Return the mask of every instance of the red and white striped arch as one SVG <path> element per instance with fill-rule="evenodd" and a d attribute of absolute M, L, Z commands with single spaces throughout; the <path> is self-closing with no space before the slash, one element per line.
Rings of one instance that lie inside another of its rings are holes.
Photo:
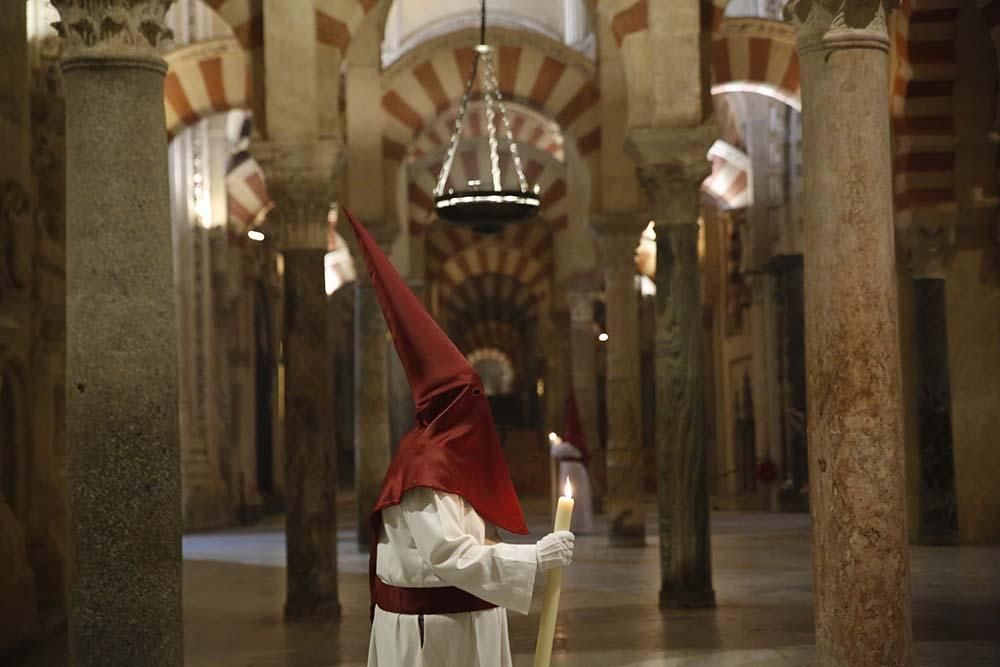
<path fill-rule="evenodd" d="M 744 208 L 751 204 L 750 173 L 750 159 L 744 152 L 720 139 L 714 143 L 707 155 L 712 162 L 712 174 L 703 181 L 702 190 L 708 194 L 724 209 Z"/>
<path fill-rule="evenodd" d="M 230 26 L 236 39 L 247 51 L 259 49 L 263 44 L 263 0 L 202 0 L 210 7 Z"/>
<path fill-rule="evenodd" d="M 537 149 L 550 154 L 561 162 L 565 160 L 564 138 L 557 124 L 544 118 L 539 114 L 519 104 L 512 103 L 506 105 L 511 122 L 511 127 L 515 142 L 521 145 L 533 146 Z M 446 148 L 452 134 L 457 114 L 457 108 L 440 115 L 433 123 L 424 128 L 412 145 L 410 152 L 413 158 L 418 159 L 422 156 Z M 487 134 L 486 114 L 482 102 L 474 102 L 469 105 L 463 126 L 463 139 L 483 137 Z M 507 134 L 502 128 L 498 128 L 499 135 L 504 138 Z"/>
<path fill-rule="evenodd" d="M 536 317 L 539 303 L 538 294 L 526 287 L 524 283 L 508 275 L 487 273 L 470 277 L 449 293 L 447 300 L 442 305 L 443 320 L 450 323 L 468 323 L 476 320 L 493 321 L 514 321 L 519 319 Z"/>
<path fill-rule="evenodd" d="M 957 22 L 961 0 L 902 0 L 899 9 L 891 16 L 890 31 L 892 41 L 890 106 L 895 152 L 893 167 L 894 198 L 897 215 L 908 216 L 916 209 L 947 211 L 957 209 L 954 172 L 958 139 L 952 108 L 952 98 L 958 73 L 956 53 Z"/>
<path fill-rule="evenodd" d="M 342 58 L 346 53 L 353 36 L 366 17 L 381 0 L 315 0 L 315 8 L 317 32 L 317 40 L 320 45 L 336 50 Z"/>
<path fill-rule="evenodd" d="M 192 43 L 168 53 L 165 57 L 169 68 L 164 83 L 164 99 L 168 139 L 172 138 L 206 117 L 234 109 L 250 109 L 252 86 L 247 57 L 239 43 L 231 38 Z"/>
<path fill-rule="evenodd" d="M 713 42 L 713 75 L 712 94 L 716 95 L 731 92 L 753 92 L 775 98 L 796 109 L 801 110 L 800 77 L 799 64 L 795 46 L 794 28 L 789 24 L 766 19 L 748 18 L 724 19 L 716 32 Z"/>
<path fill-rule="evenodd" d="M 273 202 L 267 190 L 263 169 L 248 153 L 244 152 L 232 157 L 226 177 L 229 222 L 237 232 L 244 232 L 254 226 L 259 225 L 274 206 Z"/>
<path fill-rule="evenodd" d="M 517 359 L 524 351 L 524 333 L 518 330 L 508 322 L 500 321 L 479 321 L 457 331 L 448 331 L 460 350 L 467 354 L 483 348 L 497 348 L 512 359 Z"/>
<path fill-rule="evenodd" d="M 426 246 L 426 268 L 429 281 L 438 285 L 440 303 L 446 303 L 450 292 L 471 277 L 486 274 L 498 274 L 510 276 L 524 285 L 541 301 L 549 294 L 554 259 L 551 233 L 544 224 L 536 222 L 511 226 L 499 234 L 485 238 L 468 231 L 444 224 L 433 226 L 427 235 Z"/>
<path fill-rule="evenodd" d="M 540 44 L 533 43 L 551 41 L 540 37 L 528 42 L 497 29 L 493 34 L 497 46 L 497 66 L 500 89 L 507 98 L 537 110 L 558 124 L 563 134 L 574 137 L 580 154 L 585 158 L 594 154 L 600 146 L 599 92 L 594 80 L 594 67 L 585 57 L 566 46 L 555 42 Z M 462 96 L 473 58 L 474 34 L 466 32 L 457 36 L 449 35 L 425 43 L 390 67 L 384 74 L 382 107 L 385 112 L 383 153 L 388 163 L 400 163 L 422 131 L 455 105 Z M 454 46 L 459 37 L 464 43 Z"/>

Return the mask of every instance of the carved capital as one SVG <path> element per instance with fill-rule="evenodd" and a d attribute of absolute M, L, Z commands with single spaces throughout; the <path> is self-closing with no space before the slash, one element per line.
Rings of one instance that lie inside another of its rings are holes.
<path fill-rule="evenodd" d="M 638 168 L 638 180 L 651 205 L 654 219 L 658 226 L 681 224 L 696 224 L 699 214 L 702 184 L 711 171 L 710 165 L 707 161 L 702 163 L 674 163 L 647 165 Z"/>
<path fill-rule="evenodd" d="M 600 214 L 591 217 L 591 225 L 597 234 L 600 254 L 599 261 L 603 268 L 606 277 L 619 273 L 636 274 L 635 257 L 642 233 L 648 223 L 647 217 L 635 212 L 626 213 Z"/>
<path fill-rule="evenodd" d="M 278 144 L 261 142 L 254 145 L 251 151 L 264 170 L 267 177 L 268 190 L 276 206 L 266 223 L 281 249 L 327 249 L 330 210 L 335 200 L 335 179 L 343 163 L 343 145 L 337 140 L 321 140 L 310 144 Z"/>
<path fill-rule="evenodd" d="M 158 60 L 161 48 L 171 43 L 173 35 L 166 25 L 165 15 L 173 0 L 52 0 L 52 4 L 59 12 L 61 20 L 55 26 L 65 41 L 64 54 L 67 60 L 82 57 L 137 57 Z"/>
<path fill-rule="evenodd" d="M 887 51 L 889 46 L 886 18 L 889 13 L 898 6 L 900 0 L 791 0 L 785 8 L 785 17 L 795 25 L 797 36 L 797 47 L 800 54 L 819 49 L 875 48 Z"/>
<path fill-rule="evenodd" d="M 624 148 L 636 162 L 639 182 L 652 208 L 652 213 L 658 224 L 692 224 L 697 220 L 702 182 L 711 174 L 711 163 L 708 158 L 708 152 L 718 136 L 718 129 L 713 121 L 695 127 L 678 128 L 634 129 L 629 131 Z"/>
<path fill-rule="evenodd" d="M 908 225 L 897 232 L 897 240 L 905 253 L 909 267 L 915 278 L 932 278 L 945 279 L 947 267 L 954 254 L 956 237 L 954 224 L 946 220 L 915 220 L 910 221 Z"/>

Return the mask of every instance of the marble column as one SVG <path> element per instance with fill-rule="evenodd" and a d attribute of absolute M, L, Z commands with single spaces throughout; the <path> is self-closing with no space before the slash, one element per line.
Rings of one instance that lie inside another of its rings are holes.
<path fill-rule="evenodd" d="M 392 457 L 392 447 L 389 409 L 390 391 L 390 355 L 395 354 L 387 327 L 372 284 L 363 266 L 363 260 L 355 253 L 358 269 L 355 302 L 355 483 L 357 502 L 357 535 L 359 551 L 368 552 L 372 537 L 368 520 Z M 368 222 L 367 229 L 383 250 L 387 252 L 396 232 L 389 223 L 373 224 Z"/>
<path fill-rule="evenodd" d="M 957 539 L 958 527 L 951 411 L 950 371 L 948 356 L 946 285 L 947 265 L 954 251 L 955 230 L 952 224 L 911 219 L 898 238 L 906 249 L 913 278 L 913 331 L 916 379 L 917 446 L 919 475 L 918 492 L 917 538 L 920 543 L 929 544 L 953 543 Z"/>
<path fill-rule="evenodd" d="M 337 518 L 336 514 L 337 462 L 333 422 L 333 356 L 327 333 L 328 318 L 324 259 L 327 248 L 327 223 L 333 192 L 332 184 L 341 150 L 336 142 L 318 141 L 309 145 L 255 144 L 254 152 L 267 174 L 269 191 L 276 205 L 267 222 L 283 254 L 284 282 L 283 360 L 285 369 L 284 486 L 286 513 L 286 619 L 332 618 L 339 615 L 337 576 Z"/>
<path fill-rule="evenodd" d="M 651 204 L 656 226 L 657 242 L 655 370 L 657 428 L 656 433 L 661 569 L 660 606 L 665 608 L 684 607 L 712 607 L 715 603 L 711 567 L 707 470 L 707 421 L 705 407 L 706 384 L 703 349 L 698 247 L 701 183 L 710 171 L 705 149 L 690 151 L 675 162 L 660 164 L 649 162 L 651 155 L 680 154 L 660 149 L 662 137 L 641 143 L 639 180 Z"/>
<path fill-rule="evenodd" d="M 571 360 L 570 367 L 572 385 L 578 408 L 582 427 L 587 439 L 591 457 L 589 468 L 595 504 L 600 508 L 604 494 L 605 456 L 598 430 L 596 358 L 596 336 L 594 328 L 594 303 L 596 286 L 592 276 L 579 277 L 566 289 L 570 323 L 569 342 Z"/>
<path fill-rule="evenodd" d="M 812 520 L 817 666 L 912 664 L 909 551 L 907 542 L 900 353 L 898 346 L 896 281 L 889 118 L 886 13 L 893 3 L 886 0 L 793 0 L 785 10 L 796 26 L 802 85 L 804 189 L 804 271 L 810 494 Z"/>
<path fill-rule="evenodd" d="M 614 546 L 645 546 L 645 520 L 642 489 L 643 465 L 638 324 L 638 293 L 634 255 L 646 221 L 640 214 L 633 212 L 625 214 L 605 214 L 591 222 L 599 236 L 599 261 L 604 270 L 607 329 L 607 374 L 606 383 L 608 434 L 606 450 L 606 475 L 605 508 L 609 523 L 609 541 Z"/>
<path fill-rule="evenodd" d="M 118 665 L 161 667 L 182 665 L 181 522 L 177 397 L 177 356 L 163 88 L 165 65 L 157 52 L 167 33 L 163 20 L 169 1 L 55 0 L 65 44 L 63 67 L 66 96 L 67 250 L 67 427 L 69 494 L 69 661 L 76 667 Z"/>

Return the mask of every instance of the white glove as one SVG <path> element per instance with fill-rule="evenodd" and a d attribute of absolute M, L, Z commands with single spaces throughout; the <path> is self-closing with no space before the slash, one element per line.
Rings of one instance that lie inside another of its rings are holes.
<path fill-rule="evenodd" d="M 556 568 L 568 566 L 572 561 L 575 542 L 575 535 L 569 531 L 560 531 L 547 535 L 537 542 L 536 549 L 538 565 L 543 573 Z"/>

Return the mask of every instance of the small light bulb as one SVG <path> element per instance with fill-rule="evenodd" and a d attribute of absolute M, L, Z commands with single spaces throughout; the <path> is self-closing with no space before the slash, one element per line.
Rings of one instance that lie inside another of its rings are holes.
<path fill-rule="evenodd" d="M 557 443 L 559 439 L 558 435 L 554 432 L 550 432 L 549 437 L 550 442 L 553 443 Z"/>
<path fill-rule="evenodd" d="M 259 242 L 265 240 L 266 237 L 264 233 L 258 230 L 249 230 L 246 235 L 252 240 Z"/>
<path fill-rule="evenodd" d="M 607 342 L 609 339 L 609 335 L 605 332 L 601 332 L 603 333 L 599 334 L 598 339 L 601 342 Z"/>

